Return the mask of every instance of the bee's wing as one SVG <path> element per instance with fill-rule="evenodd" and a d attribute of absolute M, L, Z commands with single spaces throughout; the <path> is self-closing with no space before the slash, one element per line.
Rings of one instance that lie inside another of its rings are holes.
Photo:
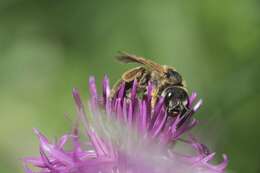
<path fill-rule="evenodd" d="M 143 65 L 147 67 L 152 70 L 155 70 L 160 73 L 164 73 L 165 72 L 165 68 L 159 64 L 156 63 L 152 61 L 141 57 L 137 57 L 136 55 L 132 55 L 125 52 L 120 52 L 120 55 L 116 57 L 118 58 L 117 59 L 121 62 L 126 63 L 138 63 Z"/>
<path fill-rule="evenodd" d="M 144 73 L 145 69 L 144 67 L 137 67 L 132 69 L 131 69 L 123 74 L 122 77 L 123 80 L 127 82 L 130 82 L 134 80 L 138 77 L 139 77 Z"/>

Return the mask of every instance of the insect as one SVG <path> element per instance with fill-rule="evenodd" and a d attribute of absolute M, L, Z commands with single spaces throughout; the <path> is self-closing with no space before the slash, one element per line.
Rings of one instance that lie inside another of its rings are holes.
<path fill-rule="evenodd" d="M 122 83 L 125 83 L 126 90 L 125 93 L 126 97 L 133 84 L 134 80 L 138 81 L 137 82 L 137 90 L 145 96 L 147 85 L 148 87 L 149 82 L 153 84 L 152 99 L 152 107 L 154 106 L 160 96 L 162 96 L 165 98 L 164 102 L 168 113 L 173 116 L 184 113 L 188 108 L 189 102 L 187 90 L 185 86 L 181 75 L 172 67 L 167 66 L 158 64 L 150 60 L 123 52 L 121 52 L 117 58 L 120 62 L 125 63 L 136 63 L 141 65 L 137 67 L 125 72 L 121 77 L 121 78 L 114 86 L 111 93 L 112 99 L 118 91 Z"/>

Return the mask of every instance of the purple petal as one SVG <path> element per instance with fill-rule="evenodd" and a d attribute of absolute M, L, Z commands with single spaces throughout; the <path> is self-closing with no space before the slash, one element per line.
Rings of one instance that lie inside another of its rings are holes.
<path fill-rule="evenodd" d="M 28 173 L 34 173 L 31 169 L 30 170 L 26 164 L 24 164 L 23 167 L 25 172 Z"/>
<path fill-rule="evenodd" d="M 108 99 L 110 94 L 110 90 L 109 79 L 107 75 L 105 75 L 103 81 L 103 96 L 104 104 L 106 104 L 107 100 Z"/>
<path fill-rule="evenodd" d="M 92 75 L 89 79 L 89 90 L 92 97 L 92 98 L 96 99 L 98 95 L 97 92 L 95 79 Z"/>
<path fill-rule="evenodd" d="M 196 112 L 197 112 L 199 108 L 200 108 L 202 104 L 202 100 L 199 100 L 196 105 L 195 105 L 193 109 L 195 113 Z"/>
<path fill-rule="evenodd" d="M 41 134 L 37 129 L 34 129 L 35 134 L 38 136 L 40 143 L 42 151 L 49 153 L 52 157 L 58 160 L 64 164 L 70 166 L 74 165 L 73 164 L 73 160 L 63 152 L 58 149 L 59 148 L 54 147 L 54 145 L 49 144 L 47 140 L 46 141 L 46 137 Z"/>
<path fill-rule="evenodd" d="M 127 100 L 125 99 L 123 99 L 123 112 L 124 122 L 127 122 L 128 115 L 127 114 L 127 108 L 128 110 L 127 104 Z"/>
<path fill-rule="evenodd" d="M 65 134 L 67 135 L 63 135 L 59 140 L 57 143 L 57 148 L 61 148 L 59 149 L 63 148 L 68 139 L 69 135 Z"/>
<path fill-rule="evenodd" d="M 196 92 L 192 92 L 191 96 L 189 98 L 189 106 L 187 107 L 191 107 L 193 102 L 194 102 L 197 96 L 197 93 Z"/>
<path fill-rule="evenodd" d="M 165 98 L 161 97 L 160 98 L 154 109 L 152 118 L 149 129 L 153 127 L 154 124 L 156 119 L 157 119 L 157 117 L 159 114 L 164 104 L 164 99 Z"/>
<path fill-rule="evenodd" d="M 45 167 L 46 167 L 52 170 L 52 171 L 56 171 L 52 169 L 52 165 L 48 158 L 44 152 L 42 148 L 40 148 L 40 154 Z"/>
<path fill-rule="evenodd" d="M 139 124 L 141 124 L 141 128 L 143 132 L 145 132 L 147 128 L 147 108 L 146 101 L 143 101 L 141 107 L 142 105 L 142 109 L 141 116 L 142 117 L 140 121 L 142 122 Z"/>
<path fill-rule="evenodd" d="M 76 104 L 76 106 L 77 114 L 79 118 L 82 122 L 85 129 L 88 130 L 89 128 L 88 121 L 87 121 L 85 112 L 84 107 L 81 100 L 78 90 L 75 87 L 73 90 L 73 94 L 74 100 Z"/>
<path fill-rule="evenodd" d="M 128 124 L 131 125 L 133 120 L 133 108 L 131 100 L 129 104 L 128 115 Z"/>
<path fill-rule="evenodd" d="M 157 136 L 157 134 L 158 136 L 163 127 L 167 118 L 167 112 L 166 112 L 162 110 L 161 112 L 161 116 L 157 116 L 161 118 L 158 118 L 155 124 L 157 125 L 153 128 L 154 130 L 152 131 L 154 131 L 152 135 L 153 138 Z"/>
<path fill-rule="evenodd" d="M 125 82 L 123 82 L 120 86 L 117 98 L 123 99 L 125 91 Z"/>
<path fill-rule="evenodd" d="M 93 144 L 93 148 L 94 147 L 96 152 L 99 157 L 102 156 L 106 155 L 108 152 L 107 148 L 106 150 L 106 145 L 104 143 L 97 135 L 93 130 L 91 130 L 88 132 L 90 139 L 91 137 L 91 143 Z"/>
<path fill-rule="evenodd" d="M 118 102 L 117 105 L 116 111 L 117 117 L 119 120 L 123 120 L 123 109 L 122 111 L 123 107 L 122 109 L 121 99 L 117 99 Z"/>
<path fill-rule="evenodd" d="M 133 104 L 135 99 L 136 99 L 137 91 L 137 83 L 138 85 L 137 80 L 134 80 L 131 92 L 131 99 Z"/>

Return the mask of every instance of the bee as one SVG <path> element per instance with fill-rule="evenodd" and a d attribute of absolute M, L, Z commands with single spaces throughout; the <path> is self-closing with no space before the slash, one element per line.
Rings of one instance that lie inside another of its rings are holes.
<path fill-rule="evenodd" d="M 120 80 L 116 83 L 112 89 L 111 95 L 112 99 L 118 91 L 122 83 L 126 84 L 125 85 L 125 95 L 128 93 L 136 79 L 137 85 L 137 89 L 139 93 L 143 93 L 144 96 L 148 85 L 150 82 L 153 86 L 151 106 L 154 107 L 158 100 L 161 95 L 165 98 L 164 103 L 167 111 L 170 115 L 174 116 L 182 114 L 188 110 L 189 101 L 188 97 L 188 93 L 181 75 L 177 72 L 175 68 L 165 65 L 161 65 L 156 63 L 151 60 L 140 57 L 123 52 L 121 52 L 117 58 L 120 62 L 125 63 L 136 63 L 140 65 L 140 66 L 134 68 L 127 71 L 122 75 Z"/>

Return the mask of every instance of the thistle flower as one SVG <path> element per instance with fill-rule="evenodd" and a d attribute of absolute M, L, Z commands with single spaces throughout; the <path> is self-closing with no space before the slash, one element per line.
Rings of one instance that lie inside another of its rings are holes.
<path fill-rule="evenodd" d="M 201 100 L 195 103 L 196 97 L 196 93 L 192 94 L 189 99 L 190 103 L 189 107 L 191 111 L 184 116 L 179 115 L 175 117 L 167 116 L 164 105 L 164 97 L 160 98 L 153 109 L 151 106 L 151 95 L 153 87 L 150 83 L 147 87 L 147 93 L 145 98 L 140 99 L 137 95 L 137 81 L 134 82 L 129 98 L 124 97 L 125 86 L 122 84 L 114 99 L 109 98 L 110 91 L 109 80 L 106 75 L 103 81 L 103 92 L 102 96 L 98 95 L 94 77 L 90 77 L 89 82 L 89 86 L 91 97 L 89 103 L 90 114 L 86 115 L 84 107 L 77 89 L 73 89 L 73 96 L 76 104 L 77 116 L 76 125 L 72 133 L 63 135 L 57 142 L 51 143 L 39 130 L 33 129 L 40 142 L 40 156 L 36 157 L 29 157 L 24 159 L 24 167 L 26 173 L 34 173 L 30 168 L 29 164 L 37 168 L 39 173 L 164 173 L 168 172 L 179 173 L 197 173 L 202 172 L 209 173 L 218 172 L 223 173 L 227 165 L 227 156 L 223 154 L 223 161 L 216 166 L 211 163 L 215 154 L 214 152 L 210 152 L 208 148 L 194 137 L 188 132 L 199 122 L 192 116 L 202 104 Z M 176 145 L 191 149 L 196 152 L 191 153 L 189 152 L 185 153 L 177 149 Z M 79 120 L 83 126 L 85 137 L 80 137 L 78 125 Z M 66 143 L 71 143 L 72 147 L 68 150 L 64 148 Z M 183 138 L 188 135 L 187 139 Z"/>

